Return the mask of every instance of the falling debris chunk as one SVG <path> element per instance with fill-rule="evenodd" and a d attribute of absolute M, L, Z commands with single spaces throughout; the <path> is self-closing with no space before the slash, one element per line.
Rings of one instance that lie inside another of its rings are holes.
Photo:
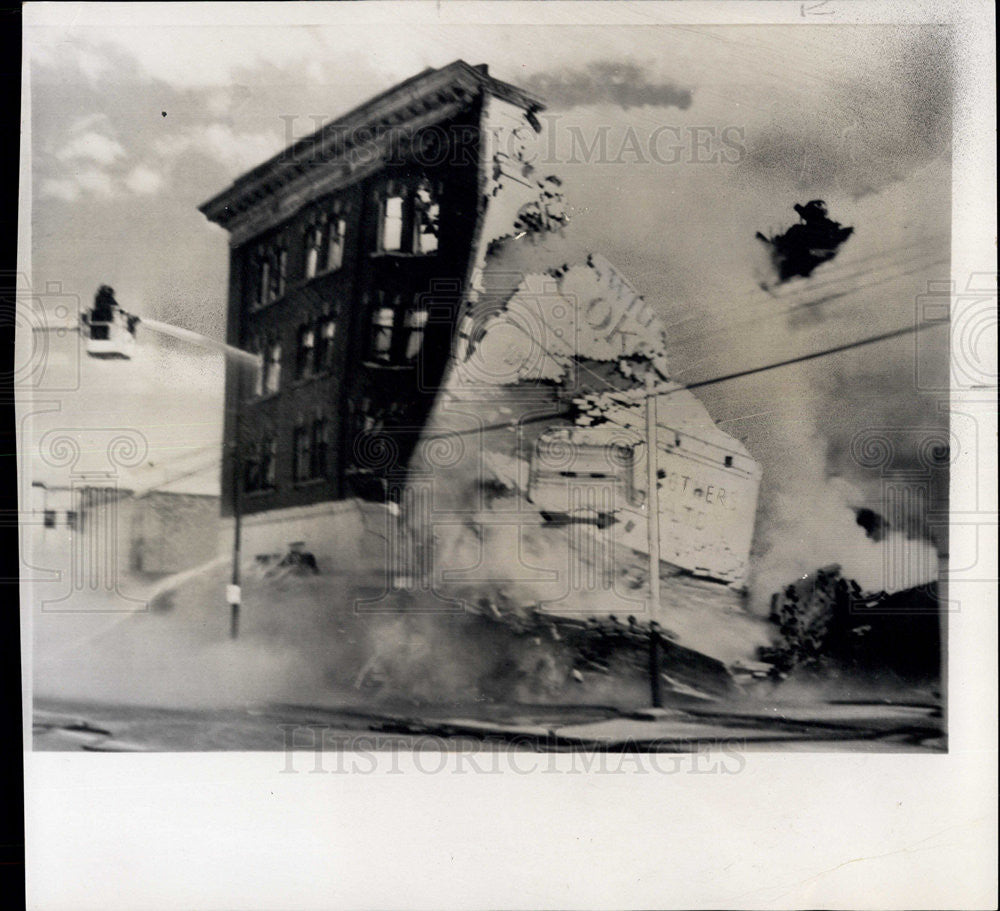
<path fill-rule="evenodd" d="M 845 227 L 828 217 L 826 203 L 822 200 L 813 200 L 804 205 L 797 204 L 793 207 L 802 220 L 782 233 L 769 238 L 758 231 L 756 237 L 769 246 L 772 263 L 777 274 L 777 283 L 781 284 L 797 277 L 808 278 L 818 266 L 833 259 L 841 246 L 853 233 L 854 227 Z M 762 283 L 766 291 L 768 283 Z"/>

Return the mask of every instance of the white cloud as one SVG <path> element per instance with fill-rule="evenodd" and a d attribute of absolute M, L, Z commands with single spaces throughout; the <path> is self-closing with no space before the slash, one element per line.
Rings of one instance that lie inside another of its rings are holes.
<path fill-rule="evenodd" d="M 163 184 L 163 178 L 161 174 L 144 165 L 137 165 L 124 179 L 124 185 L 132 192 L 139 195 L 151 195 L 159 191 Z"/>
<path fill-rule="evenodd" d="M 83 190 L 102 198 L 111 198 L 118 194 L 114 179 L 106 172 L 94 169 L 90 169 L 75 174 L 74 179 Z"/>
<path fill-rule="evenodd" d="M 108 173 L 92 168 L 86 170 L 70 173 L 57 178 L 46 178 L 41 181 L 38 189 L 39 197 L 57 199 L 68 202 L 75 201 L 85 194 L 104 199 L 111 199 L 121 194 L 115 181 Z"/>
<path fill-rule="evenodd" d="M 72 135 L 78 135 L 87 132 L 102 129 L 107 131 L 111 131 L 111 121 L 108 115 L 103 112 L 97 112 L 85 115 L 76 118 L 69 127 L 69 133 Z"/>
<path fill-rule="evenodd" d="M 84 195 L 103 200 L 118 199 L 128 194 L 143 195 L 153 195 L 162 188 L 164 181 L 162 174 L 147 165 L 140 164 L 134 167 L 122 178 L 99 167 L 88 166 L 75 170 L 68 170 L 59 176 L 42 179 L 38 187 L 39 198 L 48 198 L 72 203 Z"/>
<path fill-rule="evenodd" d="M 201 126 L 162 139 L 156 143 L 156 151 L 166 157 L 174 157 L 187 152 L 199 152 L 212 158 L 228 168 L 237 171 L 243 171 L 260 163 L 280 151 L 283 146 L 283 137 L 275 133 L 260 133 L 238 132 L 226 125 L 215 123 Z"/>
<path fill-rule="evenodd" d="M 66 178 L 55 179 L 51 178 L 42 181 L 39 188 L 39 193 L 42 198 L 49 198 L 60 199 L 66 201 L 75 201 L 79 196 L 81 191 L 79 186 L 74 180 Z"/>
<path fill-rule="evenodd" d="M 101 133 L 94 131 L 90 131 L 76 136 L 68 140 L 56 153 L 56 157 L 63 161 L 79 159 L 87 159 L 101 165 L 109 165 L 125 154 L 124 148 L 115 140 Z"/>
<path fill-rule="evenodd" d="M 110 60 L 102 53 L 84 48 L 78 50 L 78 65 L 91 84 L 97 83 L 106 75 L 114 72 L 115 68 Z"/>
<path fill-rule="evenodd" d="M 26 22 L 27 45 L 32 61 L 49 69 L 75 65 L 92 85 L 115 78 L 122 62 L 137 68 L 146 78 L 161 80 L 177 88 L 224 87 L 231 84 L 235 70 L 265 64 L 281 67 L 329 53 L 329 40 L 311 28 L 280 28 L 284 24 L 281 12 L 269 28 L 245 23 L 246 13 L 222 13 L 223 24 L 183 22 L 176 12 L 153 11 L 140 4 L 131 4 L 127 24 L 116 10 L 111 21 L 103 21 L 97 4 L 71 4 L 69 14 L 54 9 L 46 24 Z M 276 29 L 282 32 L 276 41 Z"/>

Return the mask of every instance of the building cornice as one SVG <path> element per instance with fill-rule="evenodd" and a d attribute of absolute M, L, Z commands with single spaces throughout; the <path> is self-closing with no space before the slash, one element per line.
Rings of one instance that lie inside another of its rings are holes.
<path fill-rule="evenodd" d="M 238 178 L 229 188 L 201 205 L 198 209 L 210 220 L 231 231 L 233 245 L 291 216 L 307 199 L 355 181 L 380 166 L 384 144 L 393 132 L 411 132 L 453 117 L 485 92 L 533 112 L 544 109 L 541 100 L 518 88 L 490 77 L 483 67 L 474 67 L 460 60 L 438 70 L 426 70 L 362 104 Z"/>

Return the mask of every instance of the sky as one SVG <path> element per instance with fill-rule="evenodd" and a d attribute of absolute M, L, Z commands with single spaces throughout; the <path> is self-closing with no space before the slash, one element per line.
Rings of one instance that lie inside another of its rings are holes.
<path fill-rule="evenodd" d="M 666 325 L 673 378 L 694 383 L 914 324 L 931 282 L 949 279 L 952 58 L 948 36 L 938 28 L 865 26 L 477 26 L 432 24 L 426 17 L 365 27 L 350 24 L 349 4 L 301 26 L 234 21 L 233 9 L 206 15 L 215 25 L 187 25 L 154 6 L 111 14 L 78 6 L 70 16 L 43 6 L 24 26 L 30 73 L 31 287 L 59 284 L 62 293 L 87 305 L 99 284 L 111 284 L 124 308 L 216 337 L 223 335 L 228 236 L 196 209 L 248 169 L 324 122 L 428 66 L 439 67 L 459 58 L 545 97 L 547 144 L 540 169 L 561 177 L 571 219 L 565 234 L 577 249 L 603 253 L 659 312 Z M 851 441 L 869 429 L 898 430 L 897 455 L 912 463 L 921 440 L 947 426 L 937 394 L 916 389 L 915 370 L 934 387 L 946 386 L 946 333 L 939 330 L 917 349 L 913 336 L 698 391 L 721 427 L 741 439 L 764 467 L 762 499 L 775 525 L 823 506 L 829 481 L 831 501 L 877 499 L 881 477 L 852 456 Z M 222 359 L 144 334 L 140 358 L 126 365 L 82 359 L 78 388 L 58 392 L 58 408 L 37 425 L 141 427 L 150 448 L 145 464 L 125 471 L 126 482 L 137 487 L 187 472 L 192 489 L 214 489 L 222 412 Z M 797 221 L 792 205 L 823 198 L 833 218 L 856 229 L 836 259 L 806 279 L 766 294 L 758 285 L 769 269 L 757 232 L 775 234 Z M 72 339 L 51 340 L 51 369 L 76 370 Z"/>

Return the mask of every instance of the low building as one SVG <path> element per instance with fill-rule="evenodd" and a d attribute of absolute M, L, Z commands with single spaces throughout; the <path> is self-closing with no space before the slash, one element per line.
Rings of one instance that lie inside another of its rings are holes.
<path fill-rule="evenodd" d="M 31 560 L 36 567 L 71 573 L 75 585 L 113 589 L 124 577 L 174 574 L 201 565 L 212 559 L 219 550 L 219 496 L 154 490 L 136 495 L 133 491 L 111 486 L 74 486 L 36 484 L 32 487 L 35 496 L 27 523 L 33 529 L 30 536 Z"/>

